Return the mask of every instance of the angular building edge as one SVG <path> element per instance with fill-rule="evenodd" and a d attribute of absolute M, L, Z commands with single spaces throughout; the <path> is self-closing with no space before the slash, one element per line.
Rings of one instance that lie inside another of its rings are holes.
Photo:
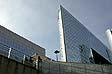
<path fill-rule="evenodd" d="M 59 5 L 58 14 L 58 23 L 59 31 L 60 35 L 59 33 L 60 37 L 60 44 L 61 56 L 61 61 L 66 62 L 67 61 L 66 58 L 66 53 L 65 49 L 64 36 L 63 27 L 62 22 L 63 24 L 62 20 L 61 9 L 61 5 Z"/>

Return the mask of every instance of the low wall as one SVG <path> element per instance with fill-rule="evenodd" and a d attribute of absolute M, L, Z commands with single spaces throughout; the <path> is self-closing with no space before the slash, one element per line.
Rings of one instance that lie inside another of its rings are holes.
<path fill-rule="evenodd" d="M 71 63 L 55 62 L 45 62 L 45 61 L 40 63 L 39 66 L 39 71 L 35 68 L 27 64 L 28 65 L 23 64 L 11 59 L 9 59 L 6 57 L 0 55 L 0 74 L 112 74 L 112 65 L 106 65 L 90 64 L 85 64 L 75 63 Z"/>
<path fill-rule="evenodd" d="M 9 59 L 6 57 L 0 55 L 0 74 L 38 74 L 37 70 L 33 67 L 20 63 L 15 61 L 16 60 Z"/>
<path fill-rule="evenodd" d="M 40 66 L 40 71 L 44 74 L 112 74 L 112 65 L 105 65 L 91 64 L 87 64 L 73 63 L 65 63 L 59 62 L 61 63 L 57 62 L 42 62 L 42 64 Z"/>

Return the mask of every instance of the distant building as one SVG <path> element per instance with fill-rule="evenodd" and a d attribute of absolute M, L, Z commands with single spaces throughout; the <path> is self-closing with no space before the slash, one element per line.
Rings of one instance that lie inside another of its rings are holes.
<path fill-rule="evenodd" d="M 108 29 L 106 32 L 107 37 L 109 45 L 109 46 L 112 52 L 112 29 Z"/>
<path fill-rule="evenodd" d="M 106 34 L 109 46 L 109 52 L 111 56 L 111 60 L 112 58 L 112 29 L 108 29 L 106 32 Z"/>
<path fill-rule="evenodd" d="M 87 63 L 93 63 L 102 64 L 109 63 L 107 64 L 111 63 L 110 60 L 110 58 L 108 52 L 108 48 L 99 40 L 82 24 L 75 18 L 64 8 L 61 6 L 60 5 L 59 14 L 58 21 L 59 25 L 60 39 L 60 44 L 61 54 L 62 52 L 61 60 L 65 62 L 72 62 Z"/>
<path fill-rule="evenodd" d="M 11 31 L 0 25 L 0 54 L 5 55 L 3 56 L 7 56 L 9 52 L 9 49 L 12 49 L 10 53 L 10 58 L 14 59 L 18 61 L 22 61 L 20 60 L 25 57 L 29 57 L 35 54 L 36 54 L 40 55 L 45 56 L 45 49 L 41 47 L 40 46 L 35 44 L 28 40 L 22 37 Z"/>

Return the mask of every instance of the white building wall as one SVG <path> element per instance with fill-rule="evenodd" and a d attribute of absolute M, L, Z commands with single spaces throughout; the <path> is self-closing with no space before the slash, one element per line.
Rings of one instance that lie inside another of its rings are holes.
<path fill-rule="evenodd" d="M 112 32 L 111 34 L 112 29 L 108 29 L 106 32 L 106 34 L 109 46 L 109 53 L 111 61 L 112 63 Z"/>
<path fill-rule="evenodd" d="M 61 61 L 66 62 L 66 56 L 65 49 L 64 38 L 64 34 L 62 24 L 62 20 L 61 13 L 61 9 L 59 7 L 59 10 L 58 15 L 59 13 L 58 18 L 58 23 L 59 27 L 60 39 L 60 43 L 61 55 Z"/>

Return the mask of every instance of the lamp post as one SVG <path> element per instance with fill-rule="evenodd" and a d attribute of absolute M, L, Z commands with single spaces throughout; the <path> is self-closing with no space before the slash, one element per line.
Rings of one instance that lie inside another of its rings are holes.
<path fill-rule="evenodd" d="M 58 61 L 58 53 L 61 52 L 57 50 L 54 52 L 56 55 L 56 61 Z"/>

